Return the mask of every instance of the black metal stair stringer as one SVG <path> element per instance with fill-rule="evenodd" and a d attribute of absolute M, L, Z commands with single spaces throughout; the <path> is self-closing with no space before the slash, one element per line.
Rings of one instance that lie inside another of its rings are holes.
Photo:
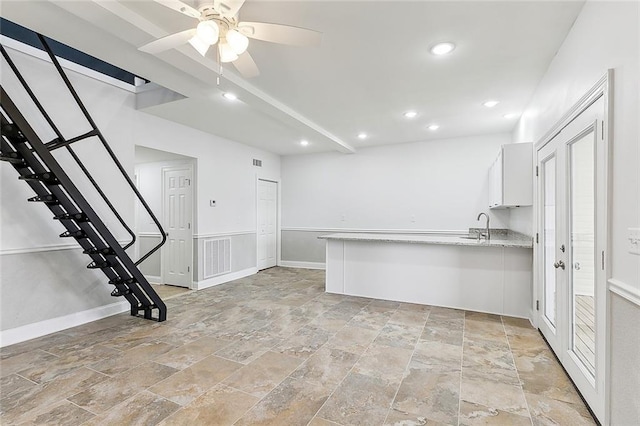
<path fill-rule="evenodd" d="M 44 119 L 49 125 L 57 137 L 44 145 L 51 151 L 64 146 L 74 159 L 87 178 L 110 209 L 119 222 L 131 237 L 131 241 L 125 247 L 125 249 L 134 244 L 136 240 L 135 234 L 129 227 L 90 173 L 86 168 L 70 145 L 81 140 L 94 136 L 99 136 L 103 144 L 108 146 L 92 119 L 89 121 L 92 126 L 92 130 L 86 133 L 67 140 L 47 113 L 43 106 L 2 45 L 0 43 L 0 52 L 27 94 Z M 86 117 L 90 117 L 87 110 L 82 104 L 71 83 L 64 73 L 57 59 L 43 36 L 37 35 L 64 82 Z M 150 210 L 143 200 L 143 205 Z"/>
<path fill-rule="evenodd" d="M 39 197 L 43 197 L 56 194 L 62 202 L 54 205 L 48 205 L 51 212 L 55 215 L 64 214 L 69 209 L 78 209 L 68 198 L 61 188 L 56 188 L 57 185 L 48 186 L 41 182 L 36 180 L 25 181 L 37 195 Z M 69 233 L 82 232 L 82 237 L 75 238 L 79 245 L 86 250 L 93 248 L 101 240 L 94 231 L 88 234 L 80 229 L 70 221 L 61 221 Z M 44 173 L 46 169 L 37 158 L 36 158 L 27 147 L 22 149 L 27 157 L 24 165 L 13 164 L 15 168 L 20 176 L 28 175 L 34 172 L 39 172 Z M 132 293 L 125 296 L 131 307 L 131 315 L 138 315 L 138 310 L 142 305 L 140 301 Z M 3 153 L 18 152 L 12 151 L 12 147 L 3 138 L 1 141 L 1 149 Z M 119 274 L 115 271 L 104 270 L 104 274 L 111 280 L 118 280 Z M 100 260 L 100 256 L 90 256 L 93 261 Z M 1 116 L 3 126 L 7 124 L 6 118 Z M 121 273 L 127 274 L 123 267 Z M 21 144 L 15 144 L 19 150 Z"/>
<path fill-rule="evenodd" d="M 0 98 L 3 109 L 13 123 L 19 130 L 47 169 L 43 170 L 33 170 L 32 174 L 51 172 L 60 183 L 40 183 L 49 190 L 61 203 L 67 194 L 77 208 L 76 210 L 60 212 L 60 214 L 71 213 L 83 213 L 89 221 L 77 222 L 71 218 L 61 220 L 61 222 L 70 222 L 89 235 L 97 233 L 108 247 L 114 250 L 115 255 L 89 255 L 98 257 L 93 261 L 99 261 L 103 258 L 109 261 L 115 260 L 114 267 L 123 266 L 135 283 L 130 286 L 132 291 L 140 302 L 138 306 L 132 306 L 132 315 L 134 309 L 143 310 L 145 318 L 152 319 L 152 309 L 158 309 L 158 320 L 163 322 L 166 318 L 166 306 L 145 278 L 131 259 L 62 168 L 23 116 L 2 87 L 0 85 Z M 22 150 L 19 143 L 14 147 L 23 158 L 28 158 L 30 150 L 25 145 Z M 64 224 L 70 232 L 76 230 L 71 224 Z M 123 277 L 115 275 L 109 278 L 116 280 Z M 43 191 L 35 193 L 39 196 L 47 194 Z M 109 276 L 108 270 L 113 271 L 113 268 L 106 268 L 105 273 Z M 84 250 L 89 250 L 93 246 L 83 246 Z M 49 205 L 52 210 L 59 206 Z M 57 187 L 61 187 L 58 192 Z"/>

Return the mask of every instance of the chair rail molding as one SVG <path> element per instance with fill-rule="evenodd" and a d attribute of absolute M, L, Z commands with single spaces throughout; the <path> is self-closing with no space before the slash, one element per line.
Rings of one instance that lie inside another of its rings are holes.
<path fill-rule="evenodd" d="M 640 289 L 614 278 L 610 278 L 608 281 L 608 289 L 609 291 L 618 295 L 629 301 L 639 307 L 640 307 Z"/>

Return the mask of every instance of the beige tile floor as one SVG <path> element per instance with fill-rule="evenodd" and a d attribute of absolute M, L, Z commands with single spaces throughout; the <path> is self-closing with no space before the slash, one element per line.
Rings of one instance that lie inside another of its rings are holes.
<path fill-rule="evenodd" d="M 255 425 L 487 425 L 570 425 L 595 424 L 583 403 L 543 340 L 527 321 L 472 312 L 328 294 L 323 293 L 324 272 L 273 267 L 256 275 L 198 292 L 192 292 L 167 300 L 169 320 L 158 324 L 123 314 L 1 349 L 0 424 L 125 425 Z"/>
<path fill-rule="evenodd" d="M 152 287 L 161 298 L 165 301 L 192 291 L 187 288 L 170 285 L 155 284 L 151 284 Z"/>

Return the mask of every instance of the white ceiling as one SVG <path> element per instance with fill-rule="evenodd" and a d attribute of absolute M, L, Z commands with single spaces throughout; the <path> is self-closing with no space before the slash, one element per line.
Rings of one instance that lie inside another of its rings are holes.
<path fill-rule="evenodd" d="M 220 87 L 216 85 L 217 67 L 213 61 L 200 57 L 189 45 L 154 56 L 137 51 L 137 47 L 168 34 L 194 27 L 197 21 L 150 1 L 85 0 L 81 1 L 2 1 L 1 16 L 146 78 L 183 95 L 187 98 L 155 106 L 144 111 L 218 135 L 284 155 L 335 150 L 349 152 L 368 146 L 512 131 L 517 119 L 506 120 L 503 114 L 522 111 L 583 6 L 583 1 L 498 1 L 494 2 L 476 1 L 286 1 L 282 2 L 247 0 L 240 12 L 240 20 L 271 22 L 309 28 L 324 33 L 320 48 L 292 47 L 251 40 L 249 50 L 262 74 L 248 81 L 238 76 L 233 67 L 225 67 Z M 429 54 L 429 47 L 440 41 L 453 41 L 458 46 L 452 54 L 440 58 Z M 233 91 L 241 99 L 233 103 L 221 98 L 222 91 Z M 481 104 L 487 99 L 500 99 L 500 104 L 490 110 Z M 411 108 L 419 113 L 418 117 L 408 121 L 402 114 Z M 437 132 L 425 129 L 431 122 L 441 125 Z M 363 130 L 370 136 L 364 142 L 355 136 Z M 297 144 L 302 138 L 311 141 L 306 148 Z"/>

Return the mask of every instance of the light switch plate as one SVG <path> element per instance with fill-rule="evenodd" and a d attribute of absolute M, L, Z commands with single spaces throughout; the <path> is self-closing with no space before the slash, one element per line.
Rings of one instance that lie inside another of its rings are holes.
<path fill-rule="evenodd" d="M 640 255 L 640 228 L 628 228 L 629 253 Z"/>

